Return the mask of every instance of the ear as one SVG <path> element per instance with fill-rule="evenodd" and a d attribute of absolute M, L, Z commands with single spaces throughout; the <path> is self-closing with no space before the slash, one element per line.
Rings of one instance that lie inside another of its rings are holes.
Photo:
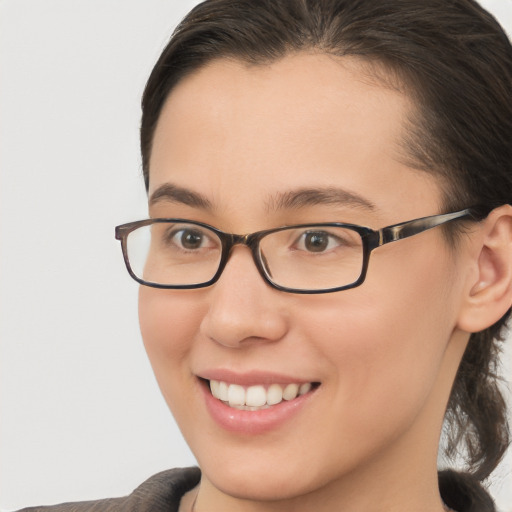
<path fill-rule="evenodd" d="M 458 327 L 464 331 L 472 333 L 481 331 L 491 326 L 503 316 L 512 305 L 512 207 L 508 204 L 495 209 L 480 223 L 477 231 L 471 234 L 471 272 L 468 272 L 468 279 L 459 316 Z"/>

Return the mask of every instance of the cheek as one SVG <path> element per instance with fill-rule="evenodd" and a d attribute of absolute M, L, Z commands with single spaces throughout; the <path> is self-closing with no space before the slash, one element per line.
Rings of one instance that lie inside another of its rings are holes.
<path fill-rule="evenodd" d="M 166 356 L 176 352 L 186 351 L 186 344 L 182 341 L 186 338 L 182 336 L 190 329 L 190 323 L 185 320 L 189 317 L 183 310 L 183 302 L 175 298 L 172 292 L 141 286 L 139 292 L 139 319 L 142 337 L 150 358 L 154 355 Z"/>
<path fill-rule="evenodd" d="M 201 319 L 204 314 L 203 301 L 199 299 L 198 294 L 202 290 L 161 290 L 145 286 L 141 286 L 139 290 L 139 318 L 141 330 L 145 345 L 151 350 L 160 349 L 164 351 L 171 350 L 175 352 L 186 351 L 200 324 Z"/>
<path fill-rule="evenodd" d="M 393 275 L 393 266 L 383 258 L 371 267 L 371 273 L 362 287 L 342 292 L 334 303 L 328 304 L 328 296 L 306 311 L 308 318 L 302 325 L 314 325 L 307 337 L 317 340 L 317 350 L 327 353 L 333 374 L 337 375 L 335 385 L 336 400 L 339 406 L 332 409 L 352 416 L 353 422 L 338 422 L 351 427 L 354 438 L 360 437 L 362 431 L 386 425 L 393 431 L 393 422 L 411 422 L 428 399 L 435 386 L 441 370 L 444 354 L 455 324 L 455 295 L 450 294 L 451 285 L 447 267 L 430 261 L 403 263 Z"/>
<path fill-rule="evenodd" d="M 192 379 L 187 365 L 183 364 L 187 359 L 192 349 L 193 342 L 196 337 L 201 311 L 198 305 L 200 301 L 196 300 L 194 291 L 188 292 L 168 290 L 162 290 L 141 286 L 139 293 L 139 317 L 141 332 L 147 354 L 160 387 L 169 404 L 172 398 L 170 390 L 175 389 L 179 381 Z"/>

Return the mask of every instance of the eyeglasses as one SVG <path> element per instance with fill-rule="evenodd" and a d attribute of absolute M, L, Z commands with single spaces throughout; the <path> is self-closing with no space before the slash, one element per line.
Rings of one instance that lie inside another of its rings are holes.
<path fill-rule="evenodd" d="M 308 294 L 333 292 L 353 288 L 362 284 L 366 275 L 371 251 L 385 244 L 407 238 L 454 220 L 468 219 L 479 220 L 475 209 L 469 208 L 460 211 L 420 218 L 374 230 L 357 225 L 341 223 L 321 223 L 286 226 L 243 235 L 226 233 L 207 224 L 183 219 L 159 218 L 137 221 L 115 227 L 115 238 L 121 241 L 123 256 L 129 274 L 142 285 L 166 289 L 190 289 L 210 286 L 219 279 L 228 261 L 232 248 L 236 245 L 245 245 L 250 248 L 256 266 L 263 279 L 273 287 L 286 292 Z"/>

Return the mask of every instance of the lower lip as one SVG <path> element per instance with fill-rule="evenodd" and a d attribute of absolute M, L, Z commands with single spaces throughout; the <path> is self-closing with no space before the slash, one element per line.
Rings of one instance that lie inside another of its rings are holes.
<path fill-rule="evenodd" d="M 244 434 L 256 435 L 271 431 L 276 429 L 291 419 L 300 412 L 315 392 L 316 388 L 311 391 L 292 400 L 288 401 L 284 400 L 278 404 L 265 409 L 254 411 L 249 411 L 241 410 L 230 407 L 213 396 L 210 391 L 207 383 L 201 381 L 201 388 L 204 395 L 207 409 L 214 421 L 224 429 L 233 432 Z"/>

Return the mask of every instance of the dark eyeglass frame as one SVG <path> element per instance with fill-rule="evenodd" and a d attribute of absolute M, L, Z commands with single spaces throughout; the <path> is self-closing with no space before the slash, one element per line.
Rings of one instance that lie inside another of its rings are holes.
<path fill-rule="evenodd" d="M 256 266 L 261 276 L 271 287 L 288 293 L 307 294 L 329 293 L 354 288 L 361 285 L 365 280 L 368 268 L 370 255 L 374 249 L 389 243 L 405 239 L 446 223 L 456 220 L 468 219 L 478 221 L 485 217 L 476 206 L 458 211 L 419 218 L 392 225 L 376 230 L 367 227 L 351 224 L 333 222 L 329 223 L 315 223 L 284 226 L 243 235 L 227 233 L 207 224 L 186 219 L 174 218 L 155 218 L 126 223 L 115 228 L 115 238 L 121 242 L 123 256 L 127 270 L 133 279 L 143 285 L 163 289 L 195 289 L 211 286 L 219 279 L 229 259 L 231 249 L 236 245 L 245 245 L 250 249 Z M 267 271 L 259 251 L 259 244 L 262 238 L 273 233 L 293 228 L 307 228 L 309 227 L 335 227 L 349 229 L 358 233 L 362 238 L 363 258 L 361 273 L 358 279 L 352 283 L 335 288 L 308 290 L 285 287 L 275 283 Z M 221 241 L 222 249 L 218 270 L 210 280 L 203 283 L 187 285 L 167 285 L 145 281 L 135 275 L 130 266 L 127 245 L 127 238 L 130 233 L 138 228 L 158 223 L 169 223 L 167 222 L 192 224 L 213 231 Z"/>

